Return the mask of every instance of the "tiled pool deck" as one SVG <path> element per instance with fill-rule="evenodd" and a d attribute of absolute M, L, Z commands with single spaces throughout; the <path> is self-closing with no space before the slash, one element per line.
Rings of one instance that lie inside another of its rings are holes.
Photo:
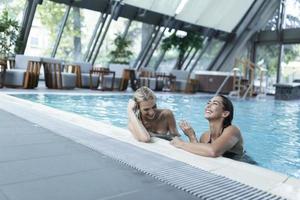
<path fill-rule="evenodd" d="M 224 158 L 208 158 L 197 156 L 173 147 L 166 141 L 158 140 L 150 144 L 136 142 L 127 130 L 115 127 L 76 115 L 5 95 L 4 93 L 24 92 L 28 94 L 29 90 L 21 90 L 1 89 L 0 94 L 0 116 L 1 120 L 0 135 L 0 200 L 7 199 L 117 199 L 192 199 L 196 197 L 145 174 L 115 161 L 118 156 L 108 152 L 109 146 L 105 147 L 105 141 L 115 142 L 114 151 L 122 148 L 129 149 L 135 148 L 135 152 L 143 152 L 148 155 L 154 155 L 147 159 L 151 165 L 151 158 L 166 161 L 179 162 L 216 175 L 220 175 L 243 184 L 289 199 L 300 199 L 300 180 L 262 168 Z M 90 93 L 90 90 L 73 90 L 66 93 Z M 48 90 L 33 90 L 32 92 L 49 92 Z M 126 155 L 129 159 L 135 153 Z M 52 90 L 50 92 L 66 92 Z"/>

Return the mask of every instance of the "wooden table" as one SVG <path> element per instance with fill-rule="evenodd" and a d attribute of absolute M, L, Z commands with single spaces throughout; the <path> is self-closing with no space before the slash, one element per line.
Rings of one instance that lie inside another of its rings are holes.
<path fill-rule="evenodd" d="M 127 89 L 129 81 L 130 81 L 130 85 L 133 91 L 134 89 L 134 92 L 137 88 L 137 82 L 136 78 L 135 71 L 134 69 L 124 69 L 123 72 L 122 79 L 120 87 L 120 90 L 123 91 Z"/>

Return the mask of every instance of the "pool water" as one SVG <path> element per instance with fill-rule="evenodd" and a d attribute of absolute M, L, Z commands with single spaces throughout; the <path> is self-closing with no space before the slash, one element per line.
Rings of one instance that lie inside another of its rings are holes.
<path fill-rule="evenodd" d="M 233 123 L 240 128 L 244 138 L 245 148 L 248 154 L 261 166 L 276 171 L 284 173 L 300 179 L 300 101 L 280 101 L 272 100 L 233 100 L 235 110 Z M 110 95 L 64 95 L 42 94 L 20 94 L 14 96 L 43 104 L 66 111 L 72 112 L 90 118 L 121 127 L 127 127 L 127 103 L 131 96 L 114 94 Z M 204 116 L 204 108 L 209 98 L 197 95 L 159 94 L 157 104 L 159 108 L 166 108 L 171 109 L 174 113 L 177 123 L 182 119 L 188 120 L 195 130 L 198 136 L 208 129 L 208 123 Z"/>

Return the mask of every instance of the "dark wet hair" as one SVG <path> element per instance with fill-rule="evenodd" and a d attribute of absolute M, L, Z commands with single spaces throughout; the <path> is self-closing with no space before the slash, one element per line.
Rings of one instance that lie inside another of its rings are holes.
<path fill-rule="evenodd" d="M 226 111 L 228 111 L 230 114 L 224 119 L 223 124 L 223 128 L 225 128 L 231 125 L 233 118 L 234 114 L 234 110 L 232 102 L 226 97 L 222 95 L 217 95 L 217 96 L 222 98 L 223 109 Z"/>

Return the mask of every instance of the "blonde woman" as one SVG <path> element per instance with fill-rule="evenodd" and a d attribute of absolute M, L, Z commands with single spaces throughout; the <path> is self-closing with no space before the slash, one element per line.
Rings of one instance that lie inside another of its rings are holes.
<path fill-rule="evenodd" d="M 128 127 L 132 134 L 133 134 L 134 138 L 141 142 L 150 142 L 152 136 L 159 137 L 164 139 L 171 140 L 175 136 L 180 136 L 176 127 L 176 123 L 172 111 L 168 109 L 158 109 L 156 102 L 156 97 L 153 91 L 147 87 L 140 87 L 134 94 L 133 99 L 130 99 L 128 103 Z"/>

